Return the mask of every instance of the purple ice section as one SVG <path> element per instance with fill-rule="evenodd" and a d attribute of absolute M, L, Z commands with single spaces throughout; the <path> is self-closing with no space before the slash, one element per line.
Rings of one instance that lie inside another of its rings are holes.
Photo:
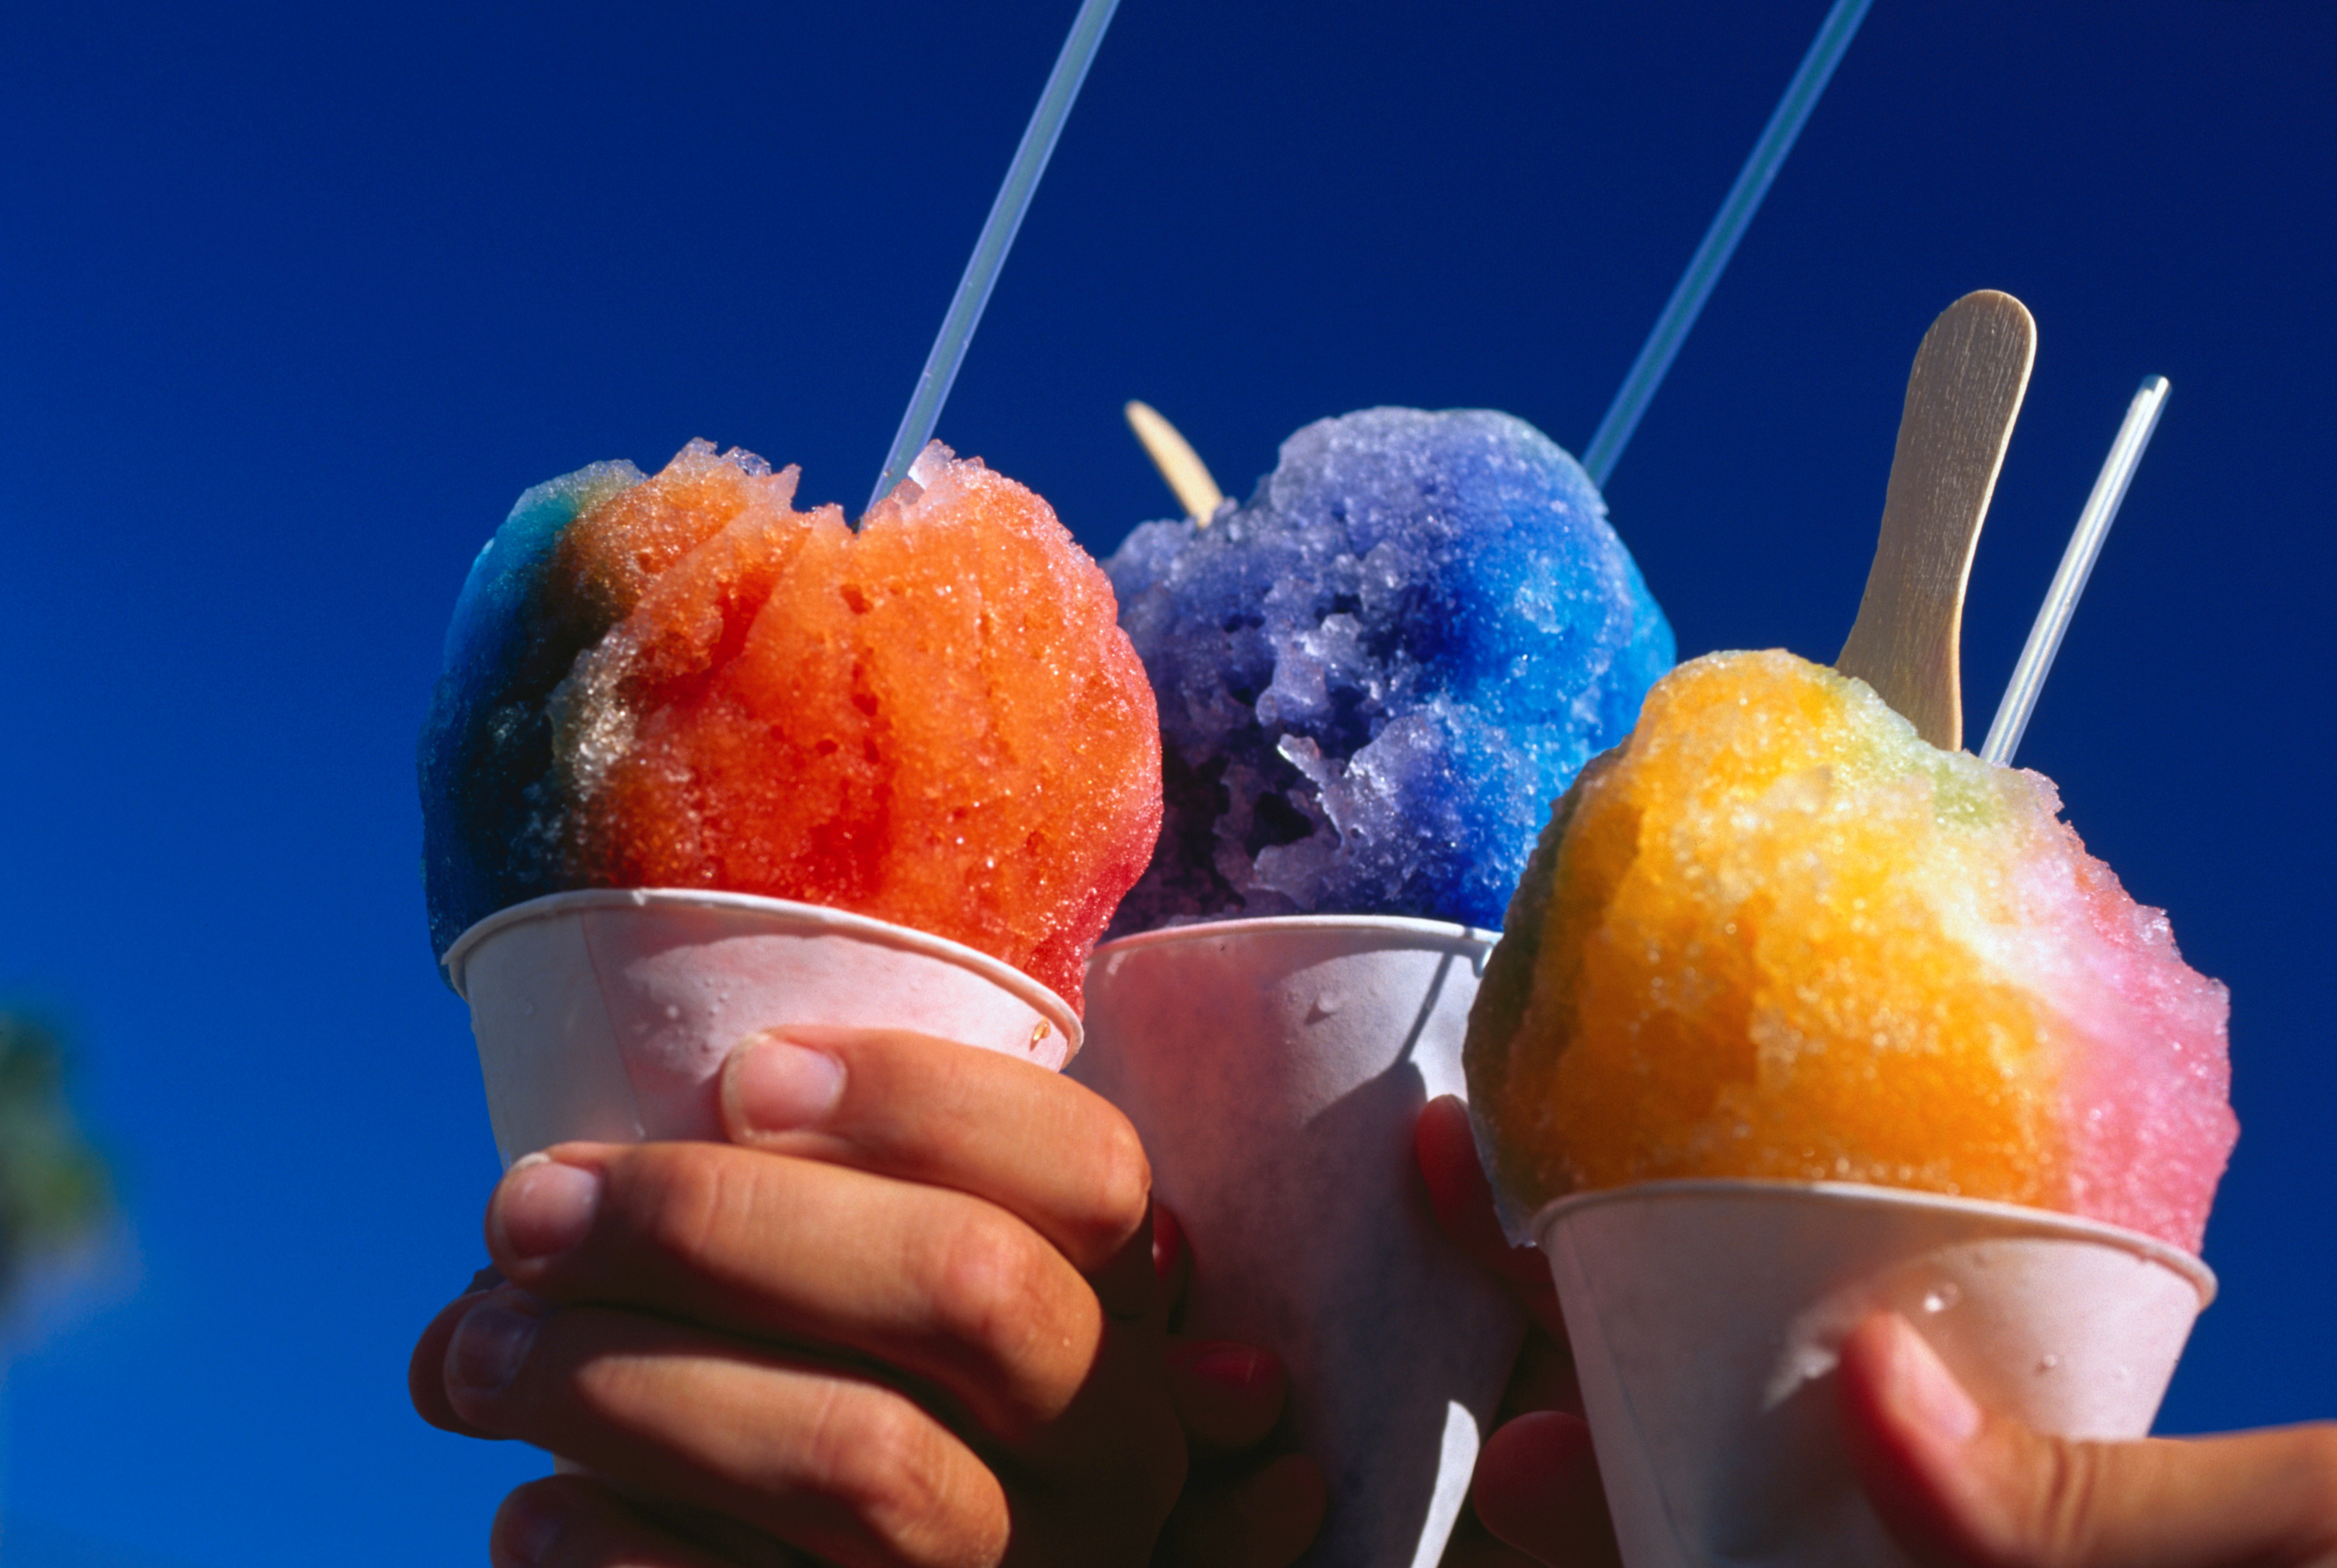
<path fill-rule="evenodd" d="M 1246 506 L 1222 506 L 1206 527 L 1183 520 L 1140 525 L 1106 565 L 1121 600 L 1121 619 L 1155 683 L 1163 730 L 1167 821 L 1152 866 L 1119 911 L 1113 936 L 1198 919 L 1315 912 L 1418 916 L 1496 929 L 1550 806 L 1588 759 L 1628 734 L 1647 689 L 1675 660 L 1675 639 L 1579 465 L 1530 425 L 1498 412 L 1379 408 L 1318 422 L 1297 432 Z"/>

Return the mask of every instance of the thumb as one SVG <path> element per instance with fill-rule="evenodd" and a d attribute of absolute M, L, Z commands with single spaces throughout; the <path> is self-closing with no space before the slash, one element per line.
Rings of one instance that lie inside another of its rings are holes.
<path fill-rule="evenodd" d="M 1981 1410 L 1905 1318 L 1887 1314 L 1868 1318 L 1844 1343 L 1841 1365 L 1842 1407 L 1853 1463 L 1879 1514 L 1911 1555 L 1934 1568 L 2273 1568 L 2337 1564 L 2337 1426 L 2301 1426 L 2207 1439 L 2094 1442 L 2052 1437 Z"/>

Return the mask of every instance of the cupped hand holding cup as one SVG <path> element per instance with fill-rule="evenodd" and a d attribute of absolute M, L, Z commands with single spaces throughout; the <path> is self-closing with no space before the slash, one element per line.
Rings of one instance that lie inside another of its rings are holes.
<path fill-rule="evenodd" d="M 1163 1327 L 1184 1269 L 1173 1225 L 1152 1225 L 1147 1165 L 1127 1122 L 1074 1083 L 1003 1055 L 909 1033 L 807 1027 L 767 1032 L 732 1055 L 718 1096 L 728 1143 L 564 1144 L 513 1166 L 488 1210 L 488 1244 L 504 1282 L 449 1307 L 416 1348 L 416 1406 L 438 1426 L 554 1447 L 570 1472 L 515 1492 L 494 1527 L 498 1563 L 786 1562 L 785 1548 L 842 1563 L 1149 1562 L 1288 1563 L 1313 1535 L 1322 1482 L 1305 1460 L 1241 1461 L 1278 1415 L 1284 1387 L 1273 1358 L 1237 1346 L 1180 1340 Z"/>

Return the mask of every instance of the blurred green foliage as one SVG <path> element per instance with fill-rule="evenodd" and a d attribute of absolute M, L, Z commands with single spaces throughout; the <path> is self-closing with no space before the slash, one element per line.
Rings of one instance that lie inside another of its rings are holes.
<path fill-rule="evenodd" d="M 44 1254 L 54 1254 L 96 1231 L 112 1210 L 112 1189 L 103 1162 L 80 1134 L 64 1099 L 64 1050 L 54 1031 L 30 1020 L 0 1013 L 0 1306 L 5 1306 Z"/>

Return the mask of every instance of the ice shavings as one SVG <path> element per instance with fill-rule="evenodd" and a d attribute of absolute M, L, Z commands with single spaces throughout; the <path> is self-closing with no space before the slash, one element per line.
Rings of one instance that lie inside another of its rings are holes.
<path fill-rule="evenodd" d="M 1185 520 L 1140 526 L 1107 564 L 1161 705 L 1168 818 L 1159 852 L 1113 925 L 1120 933 L 1198 918 L 1315 912 L 1410 915 L 1497 926 L 1546 808 L 1589 757 L 1627 733 L 1647 687 L 1673 660 L 1673 637 L 1580 467 L 1530 426 L 1501 413 L 1381 408 L 1315 423 L 1294 436 L 1247 505 L 1222 509 L 1205 527 Z"/>

